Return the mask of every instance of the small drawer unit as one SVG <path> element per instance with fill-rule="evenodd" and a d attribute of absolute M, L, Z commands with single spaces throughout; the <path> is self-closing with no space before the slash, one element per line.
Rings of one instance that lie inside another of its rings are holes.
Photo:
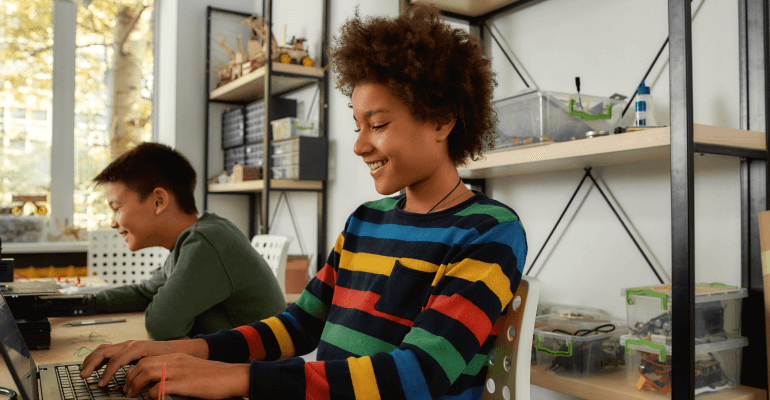
<path fill-rule="evenodd" d="M 536 367 L 549 373 L 560 374 L 568 374 L 579 378 L 583 378 L 598 374 L 616 372 L 622 369 L 624 362 L 623 350 L 620 345 L 620 336 L 627 333 L 627 329 L 621 321 L 591 321 L 562 318 L 555 315 L 541 315 L 536 318 L 536 327 L 534 331 L 534 347 L 533 351 L 536 355 Z"/>
<path fill-rule="evenodd" d="M 251 144 L 257 142 L 263 141 L 264 137 L 265 121 L 265 105 L 263 100 L 248 104 L 244 107 L 245 117 L 244 123 L 245 129 L 245 144 Z M 269 120 L 273 120 L 295 116 L 297 111 L 297 100 L 275 97 L 270 100 L 269 111 L 270 116 Z"/>
<path fill-rule="evenodd" d="M 245 165 L 245 146 L 239 146 L 224 151 L 224 167 L 228 174 L 232 173 L 232 169 L 235 164 Z"/>
<path fill-rule="evenodd" d="M 670 396 L 671 384 L 672 358 L 676 356 L 676 351 L 672 349 L 671 340 L 652 341 L 632 335 L 623 335 L 620 341 L 625 350 L 625 360 L 627 379 L 629 385 L 637 390 Z M 744 337 L 737 337 L 715 342 L 695 345 L 695 363 L 694 367 L 695 381 L 695 396 L 731 390 L 739 386 L 740 380 L 741 362 L 743 347 L 748 346 L 748 340 Z"/>
<path fill-rule="evenodd" d="M 245 146 L 245 166 L 254 167 L 262 167 L 264 162 L 264 143 L 253 143 Z"/>
<path fill-rule="evenodd" d="M 243 108 L 239 107 L 233 109 L 229 109 L 222 114 L 222 149 L 225 150 L 244 145 L 244 117 Z"/>
<path fill-rule="evenodd" d="M 327 153 L 328 143 L 325 137 L 320 138 L 299 136 L 294 138 L 272 142 L 271 169 L 273 179 L 323 180 L 327 180 L 327 171 L 328 157 Z"/>
<path fill-rule="evenodd" d="M 741 336 L 741 311 L 742 299 L 749 295 L 746 289 L 718 284 L 698 284 L 695 288 L 695 340 L 696 344 L 725 340 L 727 338 Z M 655 286 L 623 289 L 622 294 L 626 303 L 627 322 L 630 333 L 644 339 L 649 339 L 654 336 L 672 337 L 672 302 L 670 285 Z"/>

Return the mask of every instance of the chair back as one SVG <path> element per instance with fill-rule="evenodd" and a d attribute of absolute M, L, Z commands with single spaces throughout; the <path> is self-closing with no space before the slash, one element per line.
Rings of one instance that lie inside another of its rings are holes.
<path fill-rule="evenodd" d="M 488 371 L 483 392 L 482 399 L 530 400 L 530 376 L 532 344 L 537 307 L 540 291 L 540 281 L 535 277 L 523 276 L 519 286 L 511 301 L 506 307 L 507 314 L 501 316 L 505 321 L 490 353 Z"/>
<path fill-rule="evenodd" d="M 169 250 L 162 247 L 152 247 L 139 250 L 135 252 L 130 251 L 123 237 L 114 229 L 93 230 L 88 233 L 87 272 L 88 276 L 98 277 L 110 284 L 119 286 L 138 283 L 150 278 L 153 271 L 162 266 L 169 254 Z"/>
<path fill-rule="evenodd" d="M 265 260 L 273 272 L 280 286 L 282 293 L 286 294 L 285 285 L 286 265 L 287 261 L 289 245 L 292 239 L 291 237 L 276 235 L 257 235 L 252 238 L 251 244 L 256 250 Z"/>

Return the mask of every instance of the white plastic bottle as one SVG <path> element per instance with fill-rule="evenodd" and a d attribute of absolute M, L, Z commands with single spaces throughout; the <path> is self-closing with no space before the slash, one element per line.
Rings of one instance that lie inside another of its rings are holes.
<path fill-rule="evenodd" d="M 637 91 L 636 109 L 635 116 L 635 126 L 657 126 L 654 116 L 654 109 L 653 98 L 650 92 L 650 88 L 642 81 Z"/>

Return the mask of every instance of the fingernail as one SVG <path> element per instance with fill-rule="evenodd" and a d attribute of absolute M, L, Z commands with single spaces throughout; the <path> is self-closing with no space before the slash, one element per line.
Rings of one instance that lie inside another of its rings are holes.
<path fill-rule="evenodd" d="M 100 381 L 96 384 L 100 387 L 104 386 L 105 384 L 106 383 L 102 380 L 98 380 Z"/>

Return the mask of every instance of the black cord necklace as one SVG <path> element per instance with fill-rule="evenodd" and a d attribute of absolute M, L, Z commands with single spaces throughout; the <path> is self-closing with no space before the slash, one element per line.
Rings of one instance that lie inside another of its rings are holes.
<path fill-rule="evenodd" d="M 455 187 L 443 198 L 426 213 L 428 213 L 432 212 L 435 208 L 441 204 L 451 193 L 453 193 L 460 184 L 462 181 L 461 177 L 460 179 Z"/>

